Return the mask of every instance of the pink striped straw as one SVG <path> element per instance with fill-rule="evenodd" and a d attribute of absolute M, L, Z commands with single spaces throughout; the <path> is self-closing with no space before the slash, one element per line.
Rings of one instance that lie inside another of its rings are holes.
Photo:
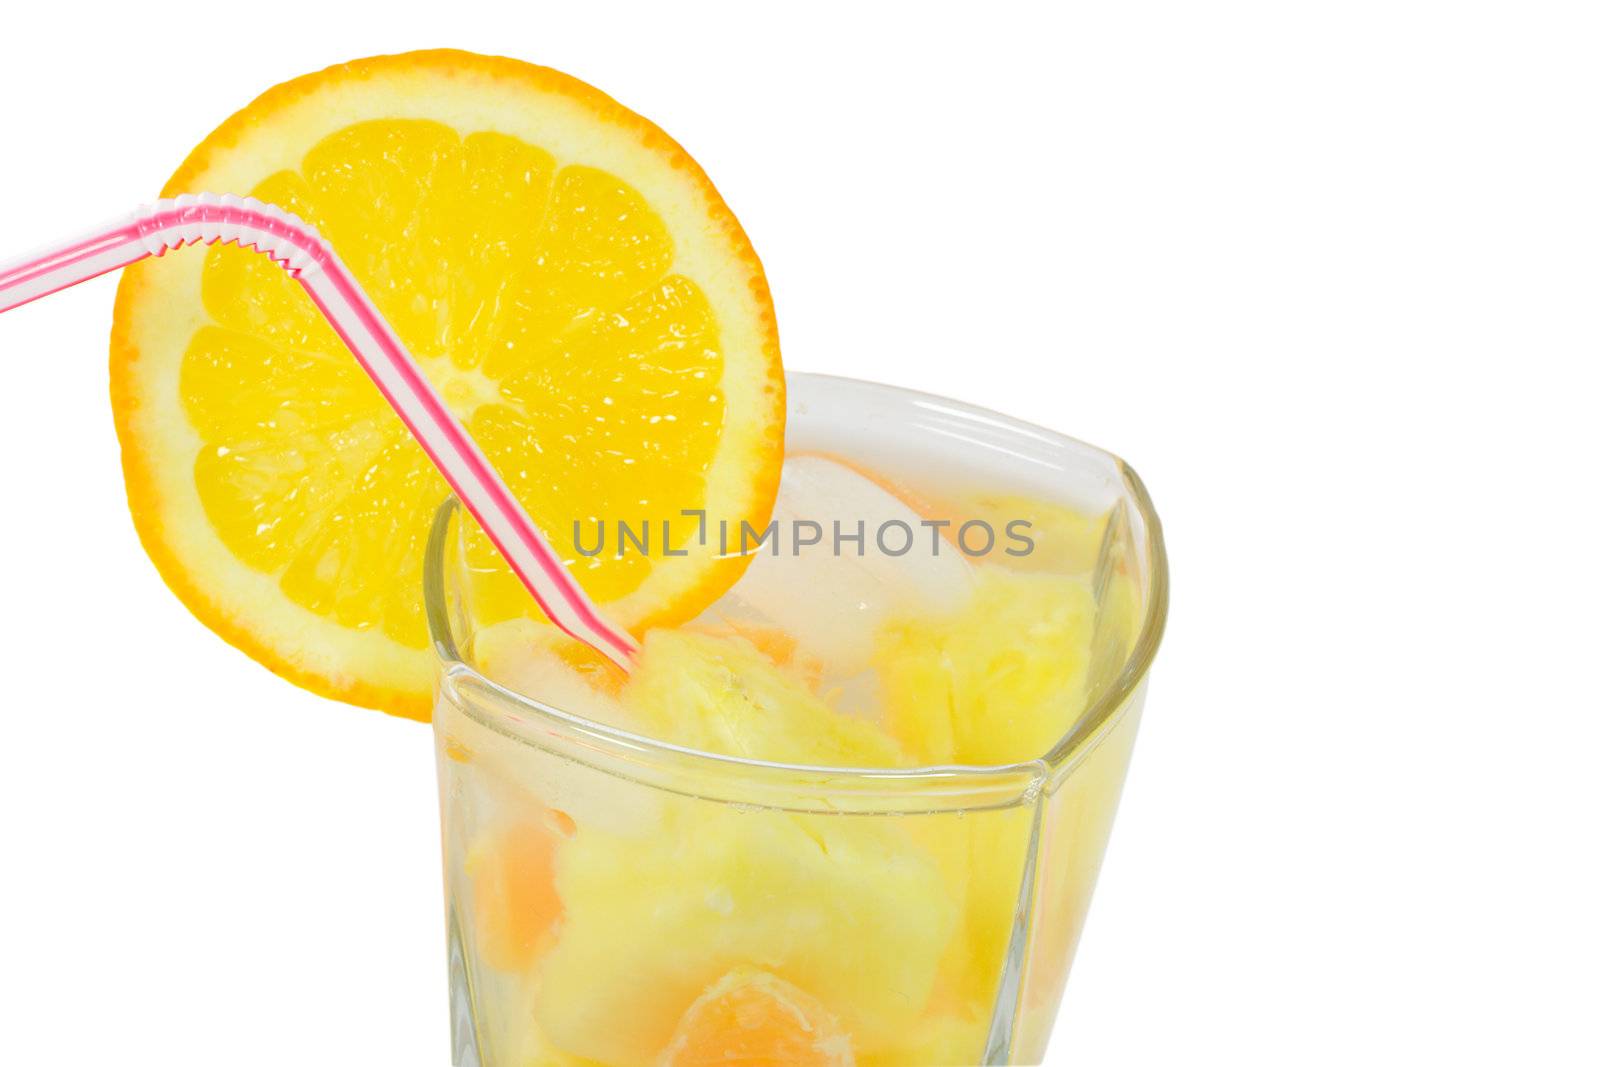
<path fill-rule="evenodd" d="M 298 217 L 256 199 L 204 193 L 160 201 L 80 237 L 0 267 L 0 313 L 145 258 L 196 243 L 232 243 L 264 253 L 298 281 L 537 602 L 544 614 L 558 627 L 627 669 L 639 645 L 626 631 L 606 621 L 568 571 L 467 432 L 451 414 L 389 325 L 327 242 Z"/>

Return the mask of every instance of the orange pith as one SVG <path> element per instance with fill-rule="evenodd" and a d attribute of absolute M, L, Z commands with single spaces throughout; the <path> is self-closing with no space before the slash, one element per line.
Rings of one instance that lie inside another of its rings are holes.
<path fill-rule="evenodd" d="M 815 998 L 780 978 L 759 970 L 741 968 L 712 986 L 685 1014 L 660 1061 L 662 1067 L 707 1067 L 714 1064 L 734 1064 L 740 1067 L 849 1067 L 855 1063 L 849 1039 L 826 1008 Z"/>
<path fill-rule="evenodd" d="M 755 252 L 703 173 L 663 132 L 586 85 L 550 69 L 456 51 L 361 59 L 272 89 L 206 139 L 163 191 L 252 194 L 301 215 L 328 238 L 582 584 L 614 620 L 637 630 L 692 617 L 737 578 L 744 562 L 690 543 L 688 557 L 583 552 L 598 525 L 676 523 L 673 549 L 681 547 L 684 508 L 764 522 L 775 494 L 782 447 L 782 381 L 771 302 Z M 425 719 L 431 679 L 420 600 L 421 555 L 430 515 L 448 489 L 292 279 L 264 258 L 229 246 L 131 268 L 119 291 L 112 359 L 113 396 L 134 523 L 163 576 L 203 621 L 277 672 L 326 695 Z M 475 611 L 488 621 L 537 611 L 474 525 L 467 545 Z"/>

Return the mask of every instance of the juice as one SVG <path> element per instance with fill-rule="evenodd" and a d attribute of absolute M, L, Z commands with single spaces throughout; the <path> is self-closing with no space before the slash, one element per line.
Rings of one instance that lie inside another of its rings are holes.
<path fill-rule="evenodd" d="M 1165 599 L 1158 533 L 1135 479 L 1111 457 L 1070 440 L 941 400 L 855 382 L 791 375 L 787 460 L 771 529 L 728 531 L 729 549 L 753 556 L 744 578 L 694 621 L 646 636 L 640 664 L 628 677 L 529 620 L 480 618 L 450 512 L 442 514 L 430 552 L 429 613 L 445 664 L 434 721 L 439 750 L 457 1062 L 494 1065 L 760 1063 L 912 1065 L 1034 1062 L 1042 1055 L 1111 823 L 1142 705 L 1142 677 Z M 576 539 L 597 551 L 642 551 L 643 534 L 593 528 Z M 676 536 L 725 536 L 710 518 L 685 522 Z M 672 533 L 651 529 L 649 551 L 672 548 Z"/>

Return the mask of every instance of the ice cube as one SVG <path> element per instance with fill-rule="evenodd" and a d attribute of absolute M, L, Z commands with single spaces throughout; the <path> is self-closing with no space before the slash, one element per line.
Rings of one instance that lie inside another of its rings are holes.
<path fill-rule="evenodd" d="M 844 464 L 815 454 L 787 458 L 774 511 L 776 545 L 746 546 L 753 554 L 751 565 L 729 595 L 708 613 L 714 618 L 744 617 L 775 626 L 789 633 L 804 651 L 820 659 L 829 678 L 848 678 L 868 669 L 875 632 L 886 615 L 913 610 L 945 614 L 957 610 L 972 592 L 972 568 L 959 549 L 895 492 Z"/>

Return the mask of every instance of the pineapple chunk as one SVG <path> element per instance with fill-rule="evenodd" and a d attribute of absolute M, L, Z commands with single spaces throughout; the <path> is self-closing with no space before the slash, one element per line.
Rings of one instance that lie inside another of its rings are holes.
<path fill-rule="evenodd" d="M 989 765 L 1043 758 L 1083 711 L 1095 616 L 1093 596 L 1086 579 L 1070 576 L 1015 572 L 993 565 L 977 569 L 977 583 L 971 600 L 961 611 L 946 616 L 905 615 L 889 619 L 879 631 L 875 650 L 888 729 L 917 763 Z"/>
<path fill-rule="evenodd" d="M 946 883 L 936 862 L 904 826 L 882 820 L 740 809 L 710 801 L 676 800 L 650 833 L 612 833 L 582 825 L 557 855 L 556 889 L 567 911 L 559 934 L 539 968 L 538 1022 L 553 1042 L 570 1053 L 612 1064 L 647 1063 L 662 1053 L 682 1015 L 710 985 L 739 967 L 755 967 L 808 992 L 837 1013 L 860 1050 L 890 1046 L 915 1024 L 931 996 L 936 971 L 958 929 L 960 887 Z M 906 757 L 878 725 L 837 712 L 812 692 L 801 674 L 775 664 L 747 640 L 683 631 L 655 631 L 647 637 L 642 655 L 619 700 L 640 730 L 679 744 L 740 757 L 840 766 L 901 766 Z"/>
<path fill-rule="evenodd" d="M 744 758 L 840 767 L 889 767 L 905 765 L 905 753 L 874 723 L 836 711 L 810 690 L 803 675 L 775 664 L 744 637 L 726 638 L 704 633 L 659 630 L 649 633 L 640 659 L 621 696 L 643 733 L 689 747 Z"/>
<path fill-rule="evenodd" d="M 894 1047 L 919 1023 L 932 994 L 935 975 L 958 926 L 958 902 L 933 861 L 900 826 L 877 819 L 745 810 L 686 799 L 674 805 L 661 832 L 641 838 L 580 830 L 558 855 L 557 890 L 567 907 L 564 926 L 540 968 L 537 1021 L 555 1044 L 570 1053 L 616 1065 L 650 1062 L 662 1053 L 682 1016 L 711 984 L 738 967 L 757 967 L 807 991 L 836 1014 L 860 1054 Z"/>

